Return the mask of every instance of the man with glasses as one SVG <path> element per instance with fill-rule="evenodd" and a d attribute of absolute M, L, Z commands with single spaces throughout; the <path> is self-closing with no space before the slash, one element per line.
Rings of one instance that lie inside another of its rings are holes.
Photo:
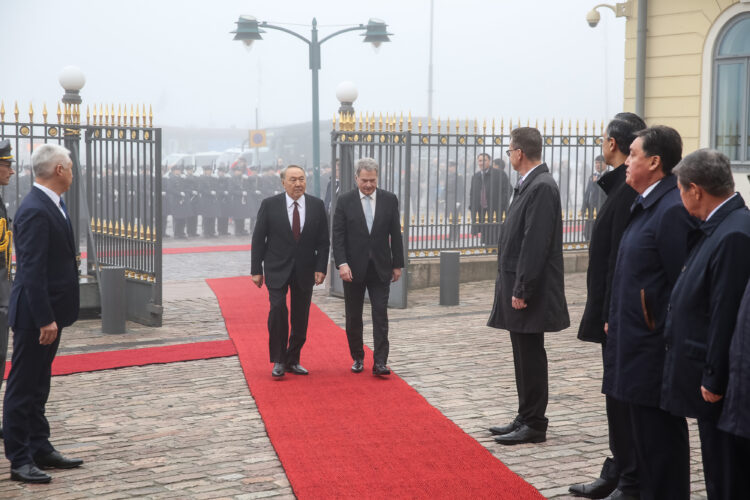
<path fill-rule="evenodd" d="M 518 400 L 517 417 L 508 425 L 489 428 L 497 443 L 508 445 L 545 442 L 548 422 L 545 413 L 548 401 L 548 383 L 547 360 L 544 344 L 544 332 L 555 332 L 567 328 L 570 323 L 564 291 L 561 206 L 559 189 L 547 167 L 542 161 L 542 136 L 536 128 L 520 127 L 511 131 L 510 148 L 506 153 L 514 170 L 518 171 L 519 179 L 506 219 L 501 226 L 498 247 L 498 272 L 494 305 L 487 326 L 509 330 L 512 345 Z"/>

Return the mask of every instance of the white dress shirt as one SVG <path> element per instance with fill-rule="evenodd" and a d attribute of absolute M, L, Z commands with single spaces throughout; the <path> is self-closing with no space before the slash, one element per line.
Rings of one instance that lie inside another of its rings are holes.
<path fill-rule="evenodd" d="M 298 209 L 300 220 L 300 234 L 302 231 L 304 226 L 305 220 L 305 198 L 304 194 L 296 201 L 298 204 Z M 293 227 L 294 200 L 287 194 L 285 194 L 289 222 L 291 227 Z"/>
<path fill-rule="evenodd" d="M 711 213 L 706 217 L 705 221 L 707 221 L 725 204 L 733 198 L 739 194 L 736 191 L 733 195 L 726 199 L 711 211 Z"/>
<path fill-rule="evenodd" d="M 50 189 L 34 181 L 33 186 L 38 188 L 48 196 L 52 201 L 58 209 L 63 216 L 63 218 L 67 219 L 67 215 L 59 203 L 61 198 L 57 193 Z"/>

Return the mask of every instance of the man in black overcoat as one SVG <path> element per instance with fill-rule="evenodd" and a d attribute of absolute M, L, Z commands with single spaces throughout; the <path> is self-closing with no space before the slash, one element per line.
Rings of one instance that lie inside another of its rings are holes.
<path fill-rule="evenodd" d="M 587 298 L 577 337 L 583 341 L 601 343 L 603 356 L 607 337 L 603 327 L 608 319 L 611 289 L 619 243 L 630 216 L 630 209 L 638 193 L 625 182 L 626 170 L 625 162 L 636 133 L 647 127 L 642 119 L 633 113 L 619 113 L 607 126 L 602 141 L 602 155 L 606 164 L 613 166 L 614 170 L 607 172 L 596 182 L 606 195 L 606 199 L 593 223 L 589 248 L 589 260 L 587 272 Z M 632 432 L 628 406 L 611 397 L 605 396 L 611 457 L 605 459 L 599 478 L 590 483 L 572 485 L 569 490 L 574 495 L 589 498 L 605 498 L 616 489 L 626 497 L 637 497 L 639 486 L 636 455 L 631 436 Z"/>
<path fill-rule="evenodd" d="M 627 227 L 620 240 L 610 302 L 610 311 L 605 328 L 607 335 L 603 367 L 603 393 L 628 404 L 632 426 L 631 439 L 636 450 L 641 499 L 689 498 L 689 461 L 679 459 L 688 446 L 688 433 L 685 421 L 660 409 L 661 382 L 666 346 L 663 335 L 670 294 L 683 266 L 687 254 L 688 234 L 697 225 L 683 206 L 672 170 L 681 159 L 682 141 L 677 131 L 669 127 L 656 126 L 638 132 L 626 161 L 626 182 L 640 194 L 633 206 Z"/>
<path fill-rule="evenodd" d="M 19 207 L 14 220 L 14 239 L 17 256 L 17 269 L 11 292 L 8 311 L 8 321 L 14 332 L 12 364 L 4 399 L 3 416 L 5 454 L 10 462 L 12 480 L 30 483 L 48 483 L 52 477 L 39 469 L 53 468 L 68 469 L 80 466 L 84 461 L 65 457 L 58 452 L 50 442 L 50 426 L 44 411 L 50 392 L 51 366 L 57 352 L 63 329 L 76 321 L 79 311 L 79 286 L 76 256 L 78 252 L 69 215 L 61 195 L 69 189 L 73 180 L 73 165 L 67 149 L 55 144 L 42 144 L 31 154 L 35 180 L 34 185 Z"/>
<path fill-rule="evenodd" d="M 356 189 L 347 192 L 338 197 L 333 218 L 332 242 L 335 264 L 343 281 L 346 319 L 346 332 L 351 356 L 354 361 L 351 371 L 358 374 L 364 369 L 363 330 L 363 308 L 365 289 L 369 295 L 372 312 L 374 350 L 373 374 L 379 376 L 391 374 L 387 362 L 389 351 L 387 307 L 391 283 L 399 280 L 404 263 L 404 254 L 398 200 L 395 194 L 377 188 L 378 164 L 373 158 L 360 158 L 356 164 Z"/>
<path fill-rule="evenodd" d="M 269 295 L 270 307 L 268 319 L 270 361 L 274 364 L 271 376 L 280 377 L 287 371 L 304 376 L 309 373 L 300 363 L 301 350 L 305 342 L 313 286 L 324 281 L 329 255 L 329 237 L 328 224 L 323 201 L 305 193 L 306 181 L 304 170 L 297 165 L 291 165 L 282 170 L 282 182 L 285 192 L 265 199 L 261 202 L 252 236 L 251 273 L 253 282 L 260 288 L 265 282 Z M 287 291 L 290 296 L 291 314 L 287 307 Z M 291 335 L 289 327 L 291 319 Z"/>
<path fill-rule="evenodd" d="M 546 164 L 542 162 L 542 136 L 536 128 L 520 127 L 511 131 L 509 157 L 512 167 L 518 172 L 519 180 L 505 220 L 501 226 L 498 247 L 498 272 L 493 310 L 488 321 L 488 326 L 510 331 L 518 397 L 518 413 L 513 422 L 505 426 L 489 428 L 497 442 L 503 444 L 536 443 L 545 441 L 548 422 L 545 413 L 548 401 L 547 359 L 544 344 L 544 332 L 555 332 L 567 328 L 570 324 L 564 288 L 562 244 L 562 222 L 559 190 Z"/>
<path fill-rule="evenodd" d="M 469 208 L 471 212 L 472 234 L 482 233 L 482 244 L 492 246 L 497 245 L 497 231 L 492 229 L 502 222 L 502 215 L 507 210 L 512 189 L 506 173 L 501 168 L 493 168 L 491 156 L 486 153 L 480 153 L 477 157 L 478 170 L 472 177 L 471 181 L 469 199 Z"/>
<path fill-rule="evenodd" d="M 704 476 L 709 499 L 736 499 L 750 496 L 750 457 L 743 455 L 741 439 L 717 428 L 728 384 L 730 343 L 743 293 L 750 274 L 750 212 L 740 194 L 735 192 L 730 160 L 717 150 L 701 149 L 685 157 L 676 169 L 681 198 L 687 211 L 702 222 L 690 237 L 690 252 L 670 297 L 665 329 L 666 351 L 662 382 L 661 407 L 675 416 L 697 418 L 701 442 Z M 683 456 L 678 459 L 686 462 L 690 456 Z"/>

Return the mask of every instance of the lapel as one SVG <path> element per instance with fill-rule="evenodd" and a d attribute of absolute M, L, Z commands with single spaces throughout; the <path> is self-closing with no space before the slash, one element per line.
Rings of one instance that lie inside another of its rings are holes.
<path fill-rule="evenodd" d="M 360 220 L 360 224 L 363 229 L 364 227 L 364 232 L 368 234 L 365 214 L 364 213 L 364 209 L 362 205 L 361 193 L 358 188 L 354 188 L 354 200 L 358 208 L 354 208 L 355 212 L 357 213 Z M 373 226 L 375 218 L 373 214 Z"/>
<path fill-rule="evenodd" d="M 550 172 L 546 164 L 547 163 L 541 163 L 530 172 L 524 180 L 520 188 L 514 188 L 511 203 L 511 205 L 514 205 L 524 191 L 528 189 L 529 185 L 531 185 L 534 179 L 543 173 Z"/>
<path fill-rule="evenodd" d="M 77 255 L 77 253 L 73 239 L 72 227 L 69 220 L 66 219 L 51 199 L 41 190 L 35 187 L 33 187 L 31 192 L 35 194 L 38 199 L 51 215 L 52 220 L 57 222 L 57 224 L 63 227 L 67 238 L 67 242 L 74 255 Z"/>
<path fill-rule="evenodd" d="M 287 229 L 286 233 L 287 233 L 289 239 L 294 243 L 294 239 L 291 224 L 289 220 L 288 209 L 286 202 L 286 192 L 278 194 L 279 203 L 281 212 L 280 214 L 282 217 L 283 223 L 282 221 L 283 226 Z"/>
<path fill-rule="evenodd" d="M 386 208 L 383 202 L 382 190 L 376 188 L 376 202 L 375 211 L 373 215 L 373 224 L 372 228 L 374 232 L 377 221 L 384 216 L 383 213 Z"/>
<path fill-rule="evenodd" d="M 305 222 L 301 229 L 300 236 L 300 242 L 307 229 L 310 225 L 311 221 L 313 221 L 314 217 L 311 210 L 309 210 L 310 206 L 310 199 L 306 192 L 303 196 L 305 200 Z"/>

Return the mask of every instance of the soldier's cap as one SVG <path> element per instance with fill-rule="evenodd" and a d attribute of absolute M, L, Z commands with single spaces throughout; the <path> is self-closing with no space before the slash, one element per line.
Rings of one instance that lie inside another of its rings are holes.
<path fill-rule="evenodd" d="M 12 148 L 10 140 L 5 139 L 5 140 L 0 141 L 0 161 L 4 161 L 12 163 L 15 161 L 13 156 L 11 152 L 12 152 Z"/>
<path fill-rule="evenodd" d="M 212 170 L 213 168 L 213 166 L 209 164 L 206 164 L 201 167 L 204 170 L 209 169 L 207 170 Z"/>

